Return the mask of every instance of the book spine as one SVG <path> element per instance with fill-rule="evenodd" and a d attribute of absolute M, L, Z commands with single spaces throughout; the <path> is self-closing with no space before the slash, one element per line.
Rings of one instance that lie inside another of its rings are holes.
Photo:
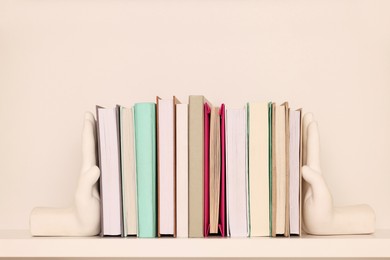
<path fill-rule="evenodd" d="M 189 169 L 189 237 L 203 237 L 203 219 L 204 215 L 203 208 L 204 196 L 203 192 L 204 164 L 204 155 L 203 151 L 204 139 L 204 96 L 190 96 L 189 99 Z"/>
<path fill-rule="evenodd" d="M 273 112 L 273 107 L 272 102 L 269 102 L 268 105 L 268 148 L 269 146 L 268 153 L 269 160 L 268 163 L 269 168 L 268 174 L 269 180 L 268 184 L 269 190 L 269 236 L 272 236 L 273 216 L 273 206 L 272 202 L 273 198 L 273 178 L 272 180 L 273 172 L 273 151 L 272 147 L 273 143 Z"/>
<path fill-rule="evenodd" d="M 248 106 L 248 113 L 249 143 L 249 178 L 250 220 L 250 236 L 269 236 L 269 156 L 268 151 L 269 147 L 268 122 L 268 103 L 250 103 Z"/>
<path fill-rule="evenodd" d="M 156 237 L 157 231 L 156 197 L 156 108 L 154 103 L 139 103 L 134 106 L 135 135 L 136 157 L 137 192 L 138 212 L 138 237 Z"/>
<path fill-rule="evenodd" d="M 177 194 L 177 237 L 185 238 L 188 237 L 188 104 L 177 104 L 176 109 L 177 116 L 176 117 L 177 121 L 176 128 L 176 156 L 177 178 L 177 184 L 176 188 Z"/>

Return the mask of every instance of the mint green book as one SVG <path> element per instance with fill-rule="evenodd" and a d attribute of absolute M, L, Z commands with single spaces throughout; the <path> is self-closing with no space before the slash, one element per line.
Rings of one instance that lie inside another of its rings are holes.
<path fill-rule="evenodd" d="M 155 103 L 137 103 L 134 107 L 135 144 L 136 152 L 136 166 L 137 188 L 138 223 L 138 229 L 137 236 L 143 238 L 156 237 L 157 233 L 156 182 L 156 107 Z"/>

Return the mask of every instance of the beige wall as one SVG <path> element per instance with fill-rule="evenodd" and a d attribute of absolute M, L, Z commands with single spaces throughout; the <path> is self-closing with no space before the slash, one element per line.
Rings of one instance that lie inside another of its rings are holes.
<path fill-rule="evenodd" d="M 390 14 L 390 1 L 240 1 L 236 0 L 188 1 L 173 0 L 159 1 L 57 1 L 41 0 L 37 1 L 0 1 L 0 229 L 27 229 L 29 213 L 34 206 L 65 206 L 70 203 L 76 186 L 80 164 L 80 144 L 84 110 L 94 111 L 96 105 L 131 105 L 135 102 L 153 101 L 156 94 L 165 97 L 176 95 L 186 102 L 188 94 L 204 94 L 213 103 L 224 102 L 228 105 L 241 106 L 247 101 L 268 100 L 279 102 L 289 100 L 291 106 L 314 112 L 320 126 L 322 167 L 337 205 L 365 202 L 373 206 L 377 212 L 377 228 L 390 228 Z"/>

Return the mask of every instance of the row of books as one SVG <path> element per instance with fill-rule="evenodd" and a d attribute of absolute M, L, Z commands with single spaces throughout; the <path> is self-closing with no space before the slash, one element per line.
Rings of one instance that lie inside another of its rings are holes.
<path fill-rule="evenodd" d="M 302 111 L 290 109 L 287 103 L 280 105 L 271 102 L 249 103 L 241 108 L 229 108 L 224 105 L 214 106 L 203 96 L 189 96 L 188 104 L 182 103 L 175 97 L 167 99 L 156 98 L 156 103 L 137 103 L 131 108 L 119 106 L 112 108 L 97 107 L 97 122 L 99 165 L 101 172 L 100 184 L 101 204 L 101 236 L 118 236 L 157 237 L 165 236 L 180 237 L 196 237 L 219 236 L 223 237 L 278 236 L 301 235 L 301 209 L 302 119 Z"/>

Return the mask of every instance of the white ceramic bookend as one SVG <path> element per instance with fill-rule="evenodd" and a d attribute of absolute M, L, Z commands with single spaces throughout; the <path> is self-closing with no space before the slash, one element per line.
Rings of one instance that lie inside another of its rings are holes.
<path fill-rule="evenodd" d="M 95 120 L 92 113 L 86 111 L 84 123 L 82 146 L 82 167 L 78 185 L 74 199 L 74 205 L 68 208 L 34 208 L 31 213 L 30 220 L 30 231 L 33 236 L 93 236 L 99 234 L 100 230 L 100 201 L 98 189 L 98 181 L 100 174 L 99 168 L 96 165 L 96 135 Z"/>
<path fill-rule="evenodd" d="M 304 181 L 303 182 L 303 228 L 306 233 L 317 235 L 331 235 L 354 234 L 367 234 L 374 233 L 375 229 L 375 214 L 372 208 L 368 205 L 355 205 L 343 207 L 334 207 L 332 196 L 323 178 L 320 166 L 319 144 L 319 134 L 317 122 L 314 119 L 313 115 L 309 113 L 304 115 L 303 122 L 303 165 L 302 172 Z"/>

